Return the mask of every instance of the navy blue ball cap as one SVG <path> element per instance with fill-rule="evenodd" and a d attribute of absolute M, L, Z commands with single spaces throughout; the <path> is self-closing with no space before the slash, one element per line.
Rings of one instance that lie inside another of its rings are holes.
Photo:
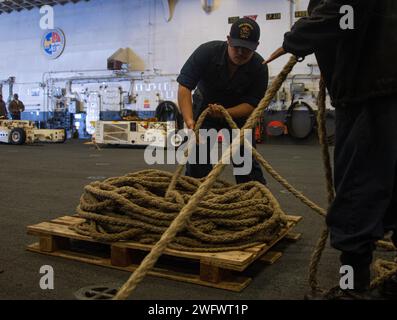
<path fill-rule="evenodd" d="M 253 19 L 247 18 L 240 18 L 232 24 L 230 32 L 230 45 L 233 47 L 242 47 L 247 48 L 253 51 L 255 51 L 259 43 L 260 33 L 260 28 L 258 24 Z"/>

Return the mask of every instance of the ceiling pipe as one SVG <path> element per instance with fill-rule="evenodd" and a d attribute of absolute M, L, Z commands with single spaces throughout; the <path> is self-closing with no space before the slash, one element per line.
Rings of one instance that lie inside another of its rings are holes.
<path fill-rule="evenodd" d="M 291 30 L 294 23 L 294 14 L 295 4 L 295 0 L 288 0 L 289 2 L 289 8 L 290 24 L 290 28 Z"/>
<path fill-rule="evenodd" d="M 289 0 L 290 4 L 290 28 L 291 30 L 294 23 L 294 12 L 295 4 L 295 0 Z"/>

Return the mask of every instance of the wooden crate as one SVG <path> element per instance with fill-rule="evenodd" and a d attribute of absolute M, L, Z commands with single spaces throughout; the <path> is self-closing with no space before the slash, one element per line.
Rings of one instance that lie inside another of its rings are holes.
<path fill-rule="evenodd" d="M 156 266 L 147 274 L 154 276 L 239 292 L 249 285 L 252 279 L 243 272 L 257 260 L 271 265 L 282 256 L 281 252 L 269 251 L 273 246 L 281 240 L 290 240 L 295 241 L 300 238 L 300 234 L 291 232 L 292 228 L 303 218 L 299 216 L 288 216 L 288 224 L 271 243 L 259 245 L 242 250 L 212 253 L 179 251 L 171 249 L 166 249 Z M 48 255 L 60 257 L 101 266 L 133 272 L 139 265 L 146 254 L 151 250 L 152 246 L 138 243 L 125 241 L 110 243 L 96 241 L 89 237 L 81 235 L 69 229 L 70 225 L 84 221 L 85 220 L 74 216 L 64 216 L 59 218 L 27 227 L 27 233 L 39 237 L 39 242 L 28 246 L 27 250 Z"/>

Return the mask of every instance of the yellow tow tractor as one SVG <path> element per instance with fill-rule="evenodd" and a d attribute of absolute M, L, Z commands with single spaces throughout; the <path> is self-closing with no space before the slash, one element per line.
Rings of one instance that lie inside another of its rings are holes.
<path fill-rule="evenodd" d="M 38 129 L 32 121 L 10 120 L 0 118 L 0 143 L 13 144 L 13 145 L 32 144 L 38 142 L 63 143 L 66 139 L 66 134 L 64 129 Z"/>

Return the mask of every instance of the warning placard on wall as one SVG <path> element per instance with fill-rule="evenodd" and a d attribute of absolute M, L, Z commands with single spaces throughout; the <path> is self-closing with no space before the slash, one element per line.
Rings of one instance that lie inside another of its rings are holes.
<path fill-rule="evenodd" d="M 281 13 L 268 13 L 270 14 L 266 14 L 266 20 L 277 20 L 281 19 Z"/>
<path fill-rule="evenodd" d="M 295 14 L 295 18 L 307 17 L 308 16 L 308 12 L 306 11 L 296 11 Z"/>

